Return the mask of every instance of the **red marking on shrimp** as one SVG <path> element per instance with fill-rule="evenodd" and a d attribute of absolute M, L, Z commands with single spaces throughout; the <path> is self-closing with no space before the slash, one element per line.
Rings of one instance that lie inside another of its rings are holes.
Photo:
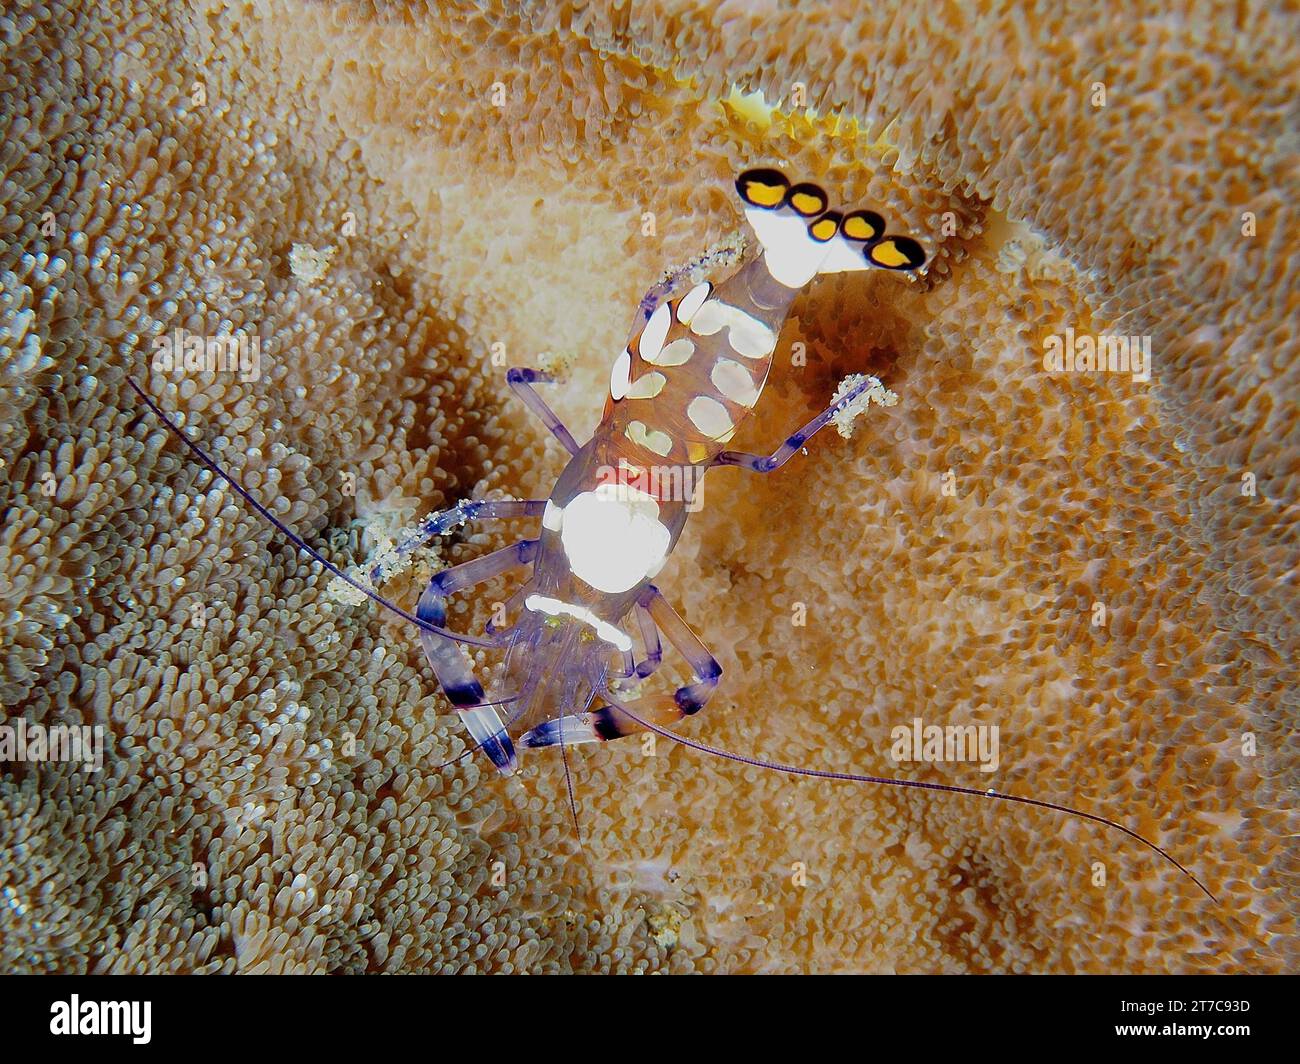
<path fill-rule="evenodd" d="M 690 503 L 697 499 L 703 472 L 699 467 L 688 465 L 657 465 L 644 468 L 633 465 L 620 458 L 618 468 L 603 465 L 596 472 L 596 487 L 608 485 L 642 493 L 661 502 L 672 501 L 682 501 Z"/>

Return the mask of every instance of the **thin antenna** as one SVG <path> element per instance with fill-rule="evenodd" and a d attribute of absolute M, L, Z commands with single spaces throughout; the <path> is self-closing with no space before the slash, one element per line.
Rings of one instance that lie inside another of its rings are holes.
<path fill-rule="evenodd" d="M 584 846 L 574 793 L 567 751 L 563 736 L 564 724 L 564 718 L 562 714 L 558 720 L 558 729 L 560 753 L 564 770 L 568 800 L 578 842 L 580 849 Z"/>
<path fill-rule="evenodd" d="M 801 776 L 955 793 L 1007 801 L 1051 810 L 1083 818 L 1118 830 L 1143 844 L 1160 855 L 1190 879 L 1218 906 L 1218 900 L 1198 878 L 1162 848 L 1124 825 L 1101 816 L 1051 802 L 1014 795 L 953 785 L 846 773 L 792 766 L 731 753 L 660 727 L 640 717 L 606 691 L 603 696 L 612 706 L 648 730 L 691 749 L 738 763 Z"/>
<path fill-rule="evenodd" d="M 224 480 L 261 516 L 270 523 L 298 548 L 334 575 L 396 615 L 424 630 L 469 645 L 490 648 L 498 646 L 494 641 L 450 631 L 422 620 L 393 603 L 348 575 L 308 544 L 274 515 L 243 486 L 232 474 L 228 473 L 200 446 L 188 438 L 183 431 L 143 390 L 133 378 L 128 377 L 127 382 L 150 409 L 205 466 Z"/>

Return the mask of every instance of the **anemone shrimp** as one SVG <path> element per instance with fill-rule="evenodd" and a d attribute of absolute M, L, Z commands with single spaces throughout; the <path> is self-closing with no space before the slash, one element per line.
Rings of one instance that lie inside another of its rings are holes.
<path fill-rule="evenodd" d="M 783 325 L 798 293 L 821 274 L 872 269 L 914 271 L 926 262 L 922 245 L 912 237 L 889 234 L 884 219 L 873 210 L 832 210 L 828 195 L 814 183 L 792 183 L 776 169 L 755 169 L 741 174 L 735 185 L 760 250 L 717 285 L 703 280 L 675 299 L 643 301 L 627 345 L 614 361 L 601 423 L 586 444 L 579 444 L 534 387 L 552 379 L 532 369 L 510 369 L 507 384 L 566 449 L 569 460 L 546 499 L 465 502 L 430 517 L 397 544 L 389 557 L 400 558 L 468 520 L 540 518 L 540 535 L 433 574 L 412 614 L 377 593 L 386 564 L 375 564 L 365 581 L 343 571 L 285 525 L 170 419 L 133 379 L 130 384 L 144 402 L 195 456 L 293 544 L 348 586 L 415 625 L 428 662 L 473 741 L 467 755 L 481 749 L 503 775 L 517 772 L 521 751 L 558 746 L 576 822 L 566 749 L 647 732 L 722 759 L 793 775 L 960 794 L 1032 806 L 1085 819 L 1118 830 L 1153 850 L 1214 898 L 1201 881 L 1161 847 L 1115 820 L 1052 802 L 990 790 L 795 766 L 729 752 L 677 732 L 674 726 L 705 708 L 721 681 L 721 665 L 653 582 L 682 534 L 696 487 L 709 469 L 730 466 L 765 476 L 782 467 L 823 427 L 861 405 L 881 385 L 872 377 L 850 376 L 830 404 L 768 455 L 735 452 L 725 447 L 762 395 Z M 507 604 L 512 623 L 487 625 L 484 637 L 446 629 L 448 597 L 510 572 L 532 570 Z M 491 701 L 460 645 L 499 649 L 515 695 Z M 629 695 L 628 688 L 650 679 L 662 661 L 664 641 L 691 667 L 691 681 L 671 692 Z M 629 619 L 635 619 L 642 655 L 635 655 Z"/>

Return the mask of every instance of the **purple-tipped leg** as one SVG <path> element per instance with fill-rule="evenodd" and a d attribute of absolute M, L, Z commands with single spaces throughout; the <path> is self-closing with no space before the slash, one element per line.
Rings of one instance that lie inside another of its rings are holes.
<path fill-rule="evenodd" d="M 431 515 L 392 549 L 391 556 L 372 567 L 369 574 L 372 585 L 382 583 L 388 576 L 387 570 L 396 559 L 419 547 L 433 537 L 448 533 L 459 525 L 473 520 L 498 519 L 521 517 L 540 517 L 544 511 L 547 500 L 485 500 L 481 501 L 464 501 L 448 509 Z"/>
<path fill-rule="evenodd" d="M 474 674 L 466 657 L 452 640 L 421 630 L 420 638 L 427 657 L 447 697 L 457 709 L 474 742 L 486 752 L 496 767 L 507 776 L 518 768 L 514 748 L 496 709 L 488 705 L 484 690 Z M 446 617 L 446 600 L 451 594 L 533 561 L 536 554 L 537 540 L 524 540 L 511 546 L 437 573 L 419 599 L 416 614 L 421 620 L 442 626 Z"/>
<path fill-rule="evenodd" d="M 781 467 L 806 444 L 811 437 L 831 421 L 837 411 L 857 398 L 876 383 L 867 377 L 839 400 L 833 403 L 791 436 L 770 455 L 765 456 L 732 451 L 723 451 L 714 458 L 710 466 L 735 466 L 761 473 L 771 472 Z"/>
<path fill-rule="evenodd" d="M 658 630 L 651 616 L 642 603 L 652 593 L 648 590 L 633 608 L 638 622 L 644 654 L 641 660 L 637 662 L 631 650 L 624 653 L 624 662 L 622 671 L 612 674 L 617 680 L 629 680 L 634 677 L 639 681 L 647 678 L 656 671 L 662 660 L 662 650 Z"/>
<path fill-rule="evenodd" d="M 651 584 L 638 602 L 638 607 L 643 609 L 652 629 L 656 629 L 688 661 L 696 680 L 670 694 L 660 693 L 625 702 L 638 716 L 664 726 L 669 726 L 702 709 L 718 684 L 722 669 L 708 650 L 657 589 Z M 645 729 L 640 723 L 611 704 L 599 706 L 584 714 L 567 716 L 545 722 L 519 738 L 520 746 L 532 748 L 559 744 L 562 728 L 564 745 L 610 741 Z M 644 675 L 653 672 L 661 656 L 658 636 L 652 632 L 645 640 L 651 657 L 642 665 L 648 665 Z M 607 701 L 614 702 L 613 696 L 606 691 Z M 637 674 L 642 675 L 642 666 L 638 666 Z"/>
<path fill-rule="evenodd" d="M 532 386 L 536 383 L 554 383 L 554 377 L 536 370 L 525 368 L 510 368 L 507 373 L 507 382 L 516 394 L 543 423 L 571 455 L 579 453 L 580 447 L 572 435 Z"/>
<path fill-rule="evenodd" d="M 636 666 L 635 672 L 638 678 L 643 679 L 649 677 L 659 666 L 662 660 L 662 649 L 656 624 L 646 605 L 646 601 L 659 593 L 652 585 L 638 602 L 635 610 L 645 650 L 646 657 Z"/>

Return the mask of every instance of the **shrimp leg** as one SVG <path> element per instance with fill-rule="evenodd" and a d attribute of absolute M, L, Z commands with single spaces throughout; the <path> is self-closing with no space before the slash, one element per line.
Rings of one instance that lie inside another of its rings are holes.
<path fill-rule="evenodd" d="M 639 680 L 650 676 L 658 667 L 662 660 L 662 649 L 657 625 L 647 608 L 639 601 L 635 608 L 643 643 L 645 647 L 646 657 L 636 665 L 635 673 Z M 652 589 L 656 595 L 657 589 Z"/>
<path fill-rule="evenodd" d="M 860 396 L 874 384 L 869 377 L 849 391 L 840 399 L 829 406 L 791 436 L 770 455 L 765 456 L 733 451 L 722 451 L 712 461 L 709 466 L 738 466 L 758 473 L 769 473 L 781 467 L 816 433 L 831 421 L 837 411 Z"/>
<path fill-rule="evenodd" d="M 369 577 L 373 586 L 383 582 L 395 560 L 417 548 L 433 537 L 445 534 L 459 525 L 473 520 L 500 519 L 526 516 L 539 517 L 544 513 L 546 500 L 485 500 L 481 501 L 463 501 L 452 507 L 429 516 L 381 558 L 370 570 Z"/>
<path fill-rule="evenodd" d="M 543 423 L 568 451 L 570 455 L 576 455 L 580 448 L 573 436 L 533 387 L 533 383 L 554 383 L 554 379 L 551 375 L 528 368 L 510 368 L 507 373 L 507 382 L 515 393 Z"/>
<path fill-rule="evenodd" d="M 482 686 L 474 674 L 467 658 L 450 639 L 421 629 L 419 634 L 427 657 L 448 699 L 457 709 L 475 744 L 482 747 L 499 770 L 508 776 L 518 767 L 513 745 L 495 708 L 484 704 L 487 700 Z M 537 552 L 537 540 L 523 540 L 513 545 L 439 572 L 433 576 L 418 602 L 416 614 L 421 620 L 441 627 L 446 617 L 446 601 L 451 594 L 532 562 Z"/>
<path fill-rule="evenodd" d="M 617 680 L 629 680 L 634 677 L 636 681 L 644 680 L 656 671 L 662 660 L 662 649 L 658 629 L 648 611 L 638 602 L 634 607 L 638 622 L 645 655 L 641 661 L 636 661 L 631 651 L 625 652 L 622 672 L 613 674 Z"/>
<path fill-rule="evenodd" d="M 627 706 L 644 719 L 663 726 L 670 726 L 702 709 L 717 686 L 722 667 L 654 585 L 649 585 L 638 602 L 659 632 L 689 662 L 696 681 L 680 688 L 672 694 L 660 693 L 628 701 Z M 560 741 L 562 726 L 564 743 L 606 742 L 646 729 L 627 714 L 620 713 L 611 694 L 606 691 L 606 699 L 612 704 L 600 706 L 582 715 L 571 715 L 545 722 L 520 738 L 520 745 L 533 748 L 554 745 Z M 654 657 L 658 655 L 658 639 L 654 638 Z M 659 664 L 656 659 L 646 674 Z"/>

